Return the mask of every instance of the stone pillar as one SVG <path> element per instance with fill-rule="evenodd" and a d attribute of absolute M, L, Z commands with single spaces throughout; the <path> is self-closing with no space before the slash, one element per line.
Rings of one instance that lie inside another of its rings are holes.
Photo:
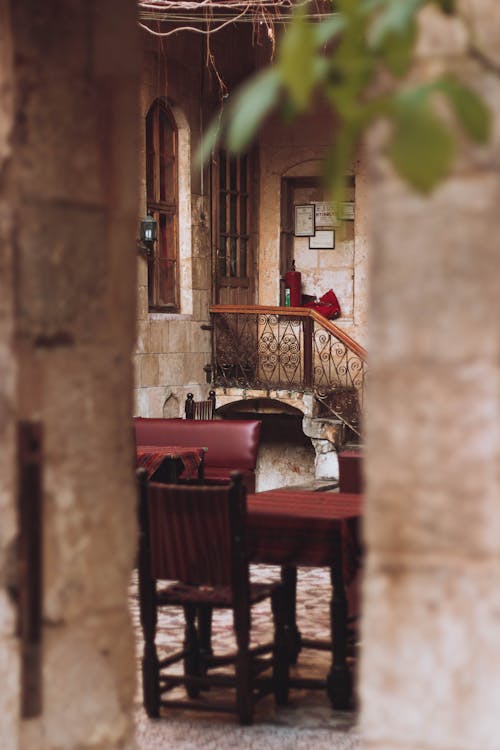
<path fill-rule="evenodd" d="M 0 731 L 2 750 L 110 750 L 132 748 L 132 711 L 135 682 L 135 652 L 127 602 L 127 588 L 134 559 L 136 535 L 131 408 L 132 379 L 131 356 L 135 335 L 135 294 L 137 211 L 137 145 L 139 58 L 135 0 L 41 2 L 0 0 L 0 393 L 0 669 L 4 677 L 0 694 Z M 15 584 L 17 516 L 16 427 L 20 420 L 36 421 L 42 428 L 43 589 L 41 713 L 23 721 L 19 709 L 19 643 L 16 633 L 16 603 L 9 593 Z"/>
<path fill-rule="evenodd" d="M 454 20 L 445 21 L 429 11 L 423 28 L 417 74 L 439 71 L 442 59 L 451 61 L 488 100 L 496 118 L 493 143 L 486 147 L 463 146 L 455 172 L 426 200 L 405 187 L 386 163 L 377 133 L 368 148 L 373 204 L 373 254 L 371 259 L 370 380 L 366 421 L 367 443 L 366 471 L 367 487 L 365 535 L 368 553 L 365 581 L 360 689 L 363 747 L 375 750 L 469 750 L 498 748 L 498 700 L 500 685 L 500 492 L 498 467 L 500 448 L 500 264 L 499 260 L 500 198 L 498 104 L 500 97 L 500 10 L 495 0 L 459 4 L 471 14 L 477 42 L 497 69 L 497 74 L 464 57 L 464 28 Z"/>

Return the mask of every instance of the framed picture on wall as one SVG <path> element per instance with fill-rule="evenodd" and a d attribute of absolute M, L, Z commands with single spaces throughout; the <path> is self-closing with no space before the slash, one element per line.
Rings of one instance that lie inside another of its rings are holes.
<path fill-rule="evenodd" d="M 339 224 L 338 223 L 334 206 L 332 202 L 315 202 L 315 225 L 316 229 L 332 229 Z"/>
<path fill-rule="evenodd" d="M 309 249 L 335 249 L 335 230 L 318 230 L 314 235 L 309 237 Z"/>
<path fill-rule="evenodd" d="M 354 220 L 355 216 L 355 206 L 354 201 L 345 201 L 340 204 L 340 212 L 342 220 L 346 221 L 350 221 Z"/>
<path fill-rule="evenodd" d="M 315 209 L 314 204 L 295 204 L 295 214 L 294 235 L 298 237 L 311 237 L 315 232 Z"/>

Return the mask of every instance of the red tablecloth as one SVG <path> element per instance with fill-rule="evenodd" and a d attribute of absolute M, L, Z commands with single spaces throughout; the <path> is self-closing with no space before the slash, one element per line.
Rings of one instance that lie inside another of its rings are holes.
<path fill-rule="evenodd" d="M 326 689 L 333 706 L 342 710 L 351 706 L 353 679 L 347 659 L 348 627 L 348 598 L 346 589 L 355 584 L 361 560 L 359 529 L 363 498 L 362 494 L 306 491 L 283 489 L 248 495 L 247 536 L 252 561 L 281 565 L 285 596 L 285 611 L 292 655 L 297 655 L 304 644 L 309 647 L 325 646 L 301 637 L 297 626 L 295 612 L 296 566 L 327 566 L 331 569 L 332 595 L 330 606 L 331 634 L 329 641 L 332 658 L 330 670 L 326 678 Z M 296 679 L 290 683 L 300 687 L 307 687 L 308 679 Z"/>
<path fill-rule="evenodd" d="M 181 473 L 185 479 L 194 479 L 198 478 L 198 471 L 206 449 L 202 447 L 168 446 L 148 446 L 142 445 L 136 447 L 136 468 L 145 468 L 150 479 L 161 466 L 165 460 L 176 461 L 181 461 L 185 470 Z"/>
<path fill-rule="evenodd" d="M 252 561 L 283 565 L 324 566 L 334 564 L 336 551 L 334 544 L 340 538 L 344 579 L 347 584 L 354 576 L 359 566 L 361 551 L 359 532 L 359 519 L 361 515 L 363 495 L 359 494 L 286 490 L 282 489 L 252 494 L 247 496 L 248 522 L 247 540 Z"/>

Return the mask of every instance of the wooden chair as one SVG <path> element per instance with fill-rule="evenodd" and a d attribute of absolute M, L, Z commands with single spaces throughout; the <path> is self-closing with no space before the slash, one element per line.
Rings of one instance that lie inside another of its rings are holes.
<path fill-rule="evenodd" d="M 164 706 L 236 713 L 241 724 L 251 724 L 256 700 L 273 691 L 277 705 L 286 704 L 288 697 L 288 661 L 284 618 L 283 589 L 280 583 L 251 584 L 245 546 L 246 494 L 239 475 L 235 475 L 230 484 L 220 486 L 148 484 L 143 472 L 139 470 L 139 511 L 140 533 L 139 562 L 139 594 L 141 622 L 144 636 L 144 648 L 142 661 L 143 703 L 149 717 L 157 717 Z M 196 618 L 199 607 L 232 609 L 236 647 L 235 653 L 217 655 L 204 652 L 200 647 Z M 158 611 L 171 606 L 182 606 L 185 618 L 183 647 L 165 658 L 158 656 L 155 640 Z M 251 606 L 267 598 L 271 599 L 274 627 L 273 642 L 250 647 Z M 228 687 L 235 700 L 217 700 L 215 686 Z M 168 698 L 166 694 L 179 685 L 185 687 L 187 697 Z M 182 674 L 169 669 L 177 662 L 183 663 Z M 263 672 L 270 667 L 272 676 L 264 676 Z M 222 674 L 220 667 L 229 667 Z"/>
<path fill-rule="evenodd" d="M 211 390 L 207 400 L 195 401 L 192 393 L 188 393 L 185 404 L 185 418 L 191 420 L 209 420 L 214 419 L 216 407 L 216 395 L 214 390 Z"/>

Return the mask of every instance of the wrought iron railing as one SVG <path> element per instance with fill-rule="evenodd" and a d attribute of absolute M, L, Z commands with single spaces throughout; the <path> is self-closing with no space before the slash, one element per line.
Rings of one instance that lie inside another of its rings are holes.
<path fill-rule="evenodd" d="M 356 435 L 360 436 L 367 368 L 365 350 L 339 327 L 311 309 L 282 307 L 218 305 L 210 307 L 212 321 L 212 381 L 215 386 L 251 389 L 301 391 L 313 392 L 323 408 L 323 413 L 329 412 L 343 421 Z"/>

